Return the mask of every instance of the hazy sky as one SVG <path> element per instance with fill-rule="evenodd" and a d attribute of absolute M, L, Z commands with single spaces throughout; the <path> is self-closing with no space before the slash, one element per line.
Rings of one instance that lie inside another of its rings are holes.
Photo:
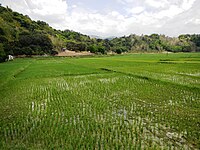
<path fill-rule="evenodd" d="M 169 36 L 176 36 L 180 34 L 193 33 L 200 33 L 200 0 L 0 0 L 0 3 L 4 6 L 8 6 L 14 10 L 30 16 L 33 20 L 42 20 L 48 23 L 53 27 L 57 29 L 68 29 L 80 32 L 86 34 L 90 35 L 109 36 L 119 36 L 133 34 L 153 34 L 151 33 L 165 34 Z"/>

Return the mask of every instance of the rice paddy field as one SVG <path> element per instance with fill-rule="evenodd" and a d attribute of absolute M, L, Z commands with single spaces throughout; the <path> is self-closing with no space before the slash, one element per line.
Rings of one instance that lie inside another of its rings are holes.
<path fill-rule="evenodd" d="M 180 149 L 187 150 L 200 149 L 200 53 L 182 53 L 178 54 L 134 54 L 99 57 L 95 56 L 91 57 L 77 58 L 58 57 L 44 58 L 23 58 L 0 64 L 0 149 L 68 149 L 98 149 L 102 150 L 107 149 L 131 149 L 135 150 L 144 149 L 164 149 L 162 150 Z"/>

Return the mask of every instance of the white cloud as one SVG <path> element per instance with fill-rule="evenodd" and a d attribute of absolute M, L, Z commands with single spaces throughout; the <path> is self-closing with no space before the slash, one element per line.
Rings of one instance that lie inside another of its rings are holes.
<path fill-rule="evenodd" d="M 170 1 L 164 0 L 145 0 L 145 3 L 150 6 L 156 8 L 163 8 L 170 3 L 168 2 Z"/>
<path fill-rule="evenodd" d="M 63 20 L 67 14 L 67 10 L 68 6 L 66 2 L 67 1 L 59 0 L 17 0 L 14 2 L 11 0 L 1 0 L 3 1 L 2 3 L 14 9 L 14 10 L 24 14 L 29 15 L 32 19 L 37 20 L 42 20 L 47 22 L 53 25 L 57 23 L 62 23 Z"/>
<path fill-rule="evenodd" d="M 48 22 L 52 26 L 59 29 L 69 29 L 77 31 L 82 33 L 95 35 L 106 36 L 113 36 L 111 35 L 119 36 L 132 33 L 139 34 L 164 33 L 168 35 L 174 35 L 179 34 L 185 32 L 200 32 L 200 28 L 197 28 L 200 22 L 200 9 L 197 7 L 200 6 L 200 1 L 196 0 L 143 0 L 145 1 L 137 0 L 117 0 L 118 9 L 117 10 L 112 7 L 106 8 L 106 10 L 96 10 L 92 8 L 92 6 L 86 8 L 86 6 L 80 5 L 81 1 L 73 4 L 73 0 L 14 0 L 1 0 L 3 5 L 7 5 L 13 9 L 22 13 L 29 15 L 32 19 L 37 20 L 42 20 Z"/>
<path fill-rule="evenodd" d="M 105 15 L 98 13 L 82 12 L 80 9 L 79 11 L 75 11 L 71 13 L 71 16 L 68 21 L 68 27 L 71 28 L 72 28 L 77 31 L 81 31 L 85 33 L 88 33 L 93 34 L 93 33 L 97 34 L 101 34 L 101 36 L 105 36 L 112 33 L 123 32 L 124 29 L 123 24 L 125 21 L 125 19 L 123 15 L 116 11 L 113 11 Z"/>
<path fill-rule="evenodd" d="M 117 2 L 123 4 L 132 3 L 136 0 L 117 0 Z"/>
<path fill-rule="evenodd" d="M 193 18 L 185 22 L 185 25 L 189 24 L 193 24 L 200 25 L 200 19 Z"/>
<path fill-rule="evenodd" d="M 133 14 L 138 14 L 142 13 L 145 9 L 144 7 L 138 6 L 139 7 L 134 7 L 130 9 L 129 7 L 127 10 L 127 12 Z"/>
<path fill-rule="evenodd" d="M 172 5 L 167 9 L 163 10 L 155 14 L 154 13 L 155 18 L 161 19 L 165 17 L 172 18 L 176 15 L 177 15 L 183 12 L 183 10 L 177 6 L 176 5 Z"/>
<path fill-rule="evenodd" d="M 183 10 L 187 10 L 190 9 L 196 0 L 183 0 L 181 7 Z"/>
<path fill-rule="evenodd" d="M 77 8 L 77 5 L 72 5 L 72 8 Z"/>
<path fill-rule="evenodd" d="M 200 25 L 200 19 L 194 19 L 193 23 L 194 21 L 194 24 Z"/>
<path fill-rule="evenodd" d="M 49 1 L 45 0 L 25 0 L 29 6 L 33 8 L 32 10 L 34 14 L 35 13 L 39 15 L 45 15 L 43 16 L 50 15 L 61 15 L 67 12 L 67 3 L 65 1 L 59 0 L 47 0 Z"/>

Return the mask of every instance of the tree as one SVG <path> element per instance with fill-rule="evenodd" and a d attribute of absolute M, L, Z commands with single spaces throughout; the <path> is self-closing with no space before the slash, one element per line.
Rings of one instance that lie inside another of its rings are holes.
<path fill-rule="evenodd" d="M 4 62 L 6 58 L 6 54 L 4 50 L 3 44 L 1 42 L 0 44 L 0 62 Z"/>
<path fill-rule="evenodd" d="M 93 45 L 91 45 L 88 47 L 88 51 L 90 51 L 92 53 L 96 53 L 97 51 L 97 46 Z"/>
<path fill-rule="evenodd" d="M 38 55 L 46 53 L 47 54 L 51 54 L 53 50 L 53 45 L 51 41 L 47 35 L 39 33 L 34 33 L 34 32 L 32 33 L 24 33 L 19 36 L 19 47 L 22 48 L 22 52 L 27 55 Z"/>

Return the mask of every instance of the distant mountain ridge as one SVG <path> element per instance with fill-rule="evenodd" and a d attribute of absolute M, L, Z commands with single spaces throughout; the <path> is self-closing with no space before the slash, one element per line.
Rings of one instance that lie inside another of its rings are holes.
<path fill-rule="evenodd" d="M 117 36 L 112 36 L 104 37 L 96 35 L 89 35 L 90 38 L 101 39 L 106 39 L 111 40 L 115 38 L 117 38 Z"/>
<path fill-rule="evenodd" d="M 103 39 L 105 39 L 103 37 L 95 35 L 89 35 L 90 38 Z"/>

